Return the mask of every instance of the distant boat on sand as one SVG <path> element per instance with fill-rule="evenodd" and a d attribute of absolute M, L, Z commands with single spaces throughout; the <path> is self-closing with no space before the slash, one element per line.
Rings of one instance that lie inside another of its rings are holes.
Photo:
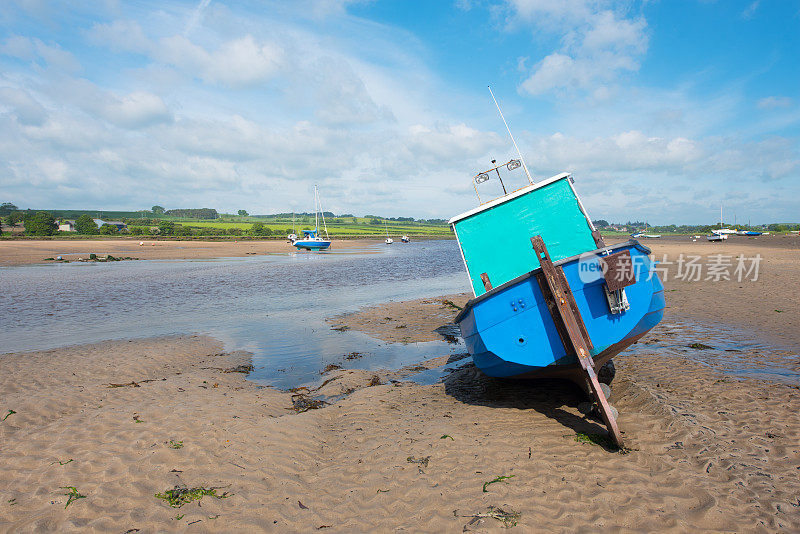
<path fill-rule="evenodd" d="M 389 236 L 388 231 L 388 227 L 386 226 L 386 222 L 384 221 L 386 231 L 386 235 L 385 244 L 391 244 L 393 243 L 393 239 L 390 237 Z"/>
<path fill-rule="evenodd" d="M 293 245 L 299 250 L 325 250 L 329 248 L 331 244 L 323 214 L 322 219 L 325 235 L 325 240 L 319 234 L 319 221 L 321 213 L 321 208 L 318 194 L 316 184 L 314 189 L 315 199 L 315 230 L 303 230 L 303 237 L 299 239 L 294 233 L 288 236 Z"/>
<path fill-rule="evenodd" d="M 661 238 L 661 234 L 647 234 L 648 225 L 645 222 L 645 228 L 644 232 L 639 232 L 632 234 L 631 233 L 631 237 L 636 238 Z"/>
<path fill-rule="evenodd" d="M 716 230 L 712 230 L 711 234 L 706 237 L 709 242 L 719 242 L 727 240 L 729 234 L 734 234 L 737 232 L 734 230 L 723 228 L 723 216 L 722 205 L 720 211 L 720 229 Z"/>

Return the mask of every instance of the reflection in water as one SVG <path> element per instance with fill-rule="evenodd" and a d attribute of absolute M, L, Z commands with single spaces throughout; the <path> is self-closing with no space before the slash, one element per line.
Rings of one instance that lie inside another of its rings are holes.
<path fill-rule="evenodd" d="M 795 385 L 800 384 L 800 357 L 793 351 L 783 350 L 746 336 L 741 330 L 729 326 L 702 324 L 688 321 L 671 319 L 667 320 L 656 327 L 641 341 L 625 351 L 637 356 L 663 358 L 684 357 L 703 364 L 716 371 L 731 375 L 735 377 L 760 379 Z M 668 359 L 663 365 L 669 365 Z"/>
<path fill-rule="evenodd" d="M 463 351 L 463 346 L 438 342 L 403 345 L 381 343 L 358 332 L 333 332 L 323 319 L 390 300 L 405 300 L 469 290 L 460 255 L 454 240 L 417 242 L 393 247 L 378 246 L 358 251 L 351 249 L 326 253 L 298 253 L 215 260 L 147 261 L 91 264 L 77 263 L 0 268 L 0 352 L 30 351 L 114 339 L 197 332 L 211 335 L 225 342 L 226 350 L 241 349 L 253 352 L 256 371 L 250 377 L 280 387 L 291 387 L 319 378 L 318 371 L 330 363 L 342 363 L 343 354 L 354 351 L 366 353 L 365 357 L 347 362 L 348 368 L 396 368 L 427 358 Z"/>

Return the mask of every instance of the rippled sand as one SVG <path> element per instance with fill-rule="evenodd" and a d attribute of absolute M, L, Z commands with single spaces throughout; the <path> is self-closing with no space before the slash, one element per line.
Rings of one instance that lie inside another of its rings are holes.
<path fill-rule="evenodd" d="M 223 371 L 249 362 L 246 353 L 225 354 L 217 341 L 203 337 L 178 337 L 114 342 L 0 356 L 0 431 L 0 531 L 196 531 L 353 532 L 398 530 L 436 532 L 501 531 L 500 508 L 517 531 L 551 530 L 586 531 L 794 531 L 800 529 L 800 389 L 795 385 L 734 374 L 729 365 L 668 340 L 674 332 L 705 321 L 738 315 L 741 324 L 776 305 L 771 301 L 738 298 L 738 287 L 719 285 L 713 299 L 671 297 L 685 288 L 668 284 L 670 308 L 664 323 L 633 350 L 617 357 L 618 371 L 610 400 L 620 411 L 619 423 L 630 451 L 625 455 L 576 440 L 576 433 L 603 434 L 604 427 L 577 412 L 582 392 L 561 382 L 519 382 L 488 379 L 467 362 L 435 386 L 395 380 L 408 373 L 334 370 L 320 376 L 320 391 L 285 392 L 255 386 L 240 373 Z M 456 311 L 440 299 L 425 299 L 332 321 L 366 329 L 374 335 L 439 336 L 431 331 L 450 320 Z M 733 330 L 728 341 L 741 348 L 736 359 L 758 358 L 771 364 L 791 366 L 791 350 L 763 343 L 747 329 Z M 174 509 L 154 495 L 177 486 L 214 488 L 224 499 L 209 496 Z M 798 265 L 776 260 L 776 268 L 763 274 L 769 284 L 794 288 Z M 326 394 L 332 405 L 298 414 L 292 401 L 310 393 Z M 774 337 L 787 339 L 795 317 L 772 320 Z M 698 306 L 692 322 L 682 322 L 681 306 Z M 796 314 L 791 296 L 780 295 L 781 306 Z M 68 486 L 84 497 L 68 504 Z"/>

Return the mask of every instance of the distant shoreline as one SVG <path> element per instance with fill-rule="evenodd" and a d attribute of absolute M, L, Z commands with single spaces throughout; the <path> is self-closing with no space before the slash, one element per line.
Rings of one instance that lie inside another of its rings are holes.
<path fill-rule="evenodd" d="M 250 236 L 246 235 L 206 236 L 172 236 L 146 235 L 83 235 L 79 234 L 69 235 L 39 236 L 11 235 L 5 234 L 0 235 L 0 241 L 71 241 L 80 240 L 103 241 L 116 241 L 120 240 L 131 241 L 229 241 L 287 241 L 286 236 Z M 339 236 L 331 235 L 332 241 L 349 240 L 384 240 L 384 233 Z M 456 238 L 452 235 L 422 235 L 406 234 L 413 240 L 451 240 Z"/>

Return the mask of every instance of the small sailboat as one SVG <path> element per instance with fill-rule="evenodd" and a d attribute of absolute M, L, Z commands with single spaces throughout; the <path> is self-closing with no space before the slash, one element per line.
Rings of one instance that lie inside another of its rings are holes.
<path fill-rule="evenodd" d="M 631 235 L 632 238 L 661 238 L 661 234 L 647 234 L 648 225 L 649 224 L 645 223 L 645 228 L 644 232 L 639 232 L 632 234 Z"/>
<path fill-rule="evenodd" d="M 294 243 L 297 239 L 297 236 L 295 232 L 295 215 L 293 211 L 292 216 L 292 233 L 288 234 L 287 237 L 290 243 Z"/>
<path fill-rule="evenodd" d="M 394 242 L 392 238 L 390 237 L 389 236 L 388 232 L 388 228 L 385 221 L 384 222 L 385 226 L 386 234 L 385 244 L 391 244 Z"/>
<path fill-rule="evenodd" d="M 315 226 L 314 230 L 303 230 L 303 237 L 298 239 L 294 233 L 289 236 L 293 246 L 300 250 L 325 250 L 330 247 L 331 241 L 328 235 L 327 228 L 320 204 L 317 187 L 316 184 L 314 188 L 315 200 Z M 319 234 L 319 223 L 320 215 L 321 215 L 325 236 L 324 240 Z"/>
<path fill-rule="evenodd" d="M 404 235 L 401 237 L 401 241 L 404 243 L 409 243 L 410 241 L 410 239 L 408 235 Z"/>
<path fill-rule="evenodd" d="M 713 232 L 706 237 L 709 242 L 721 242 L 727 240 L 729 234 L 735 234 L 735 231 L 733 230 L 723 228 L 723 209 L 721 205 L 720 212 L 720 229 L 711 231 Z"/>

